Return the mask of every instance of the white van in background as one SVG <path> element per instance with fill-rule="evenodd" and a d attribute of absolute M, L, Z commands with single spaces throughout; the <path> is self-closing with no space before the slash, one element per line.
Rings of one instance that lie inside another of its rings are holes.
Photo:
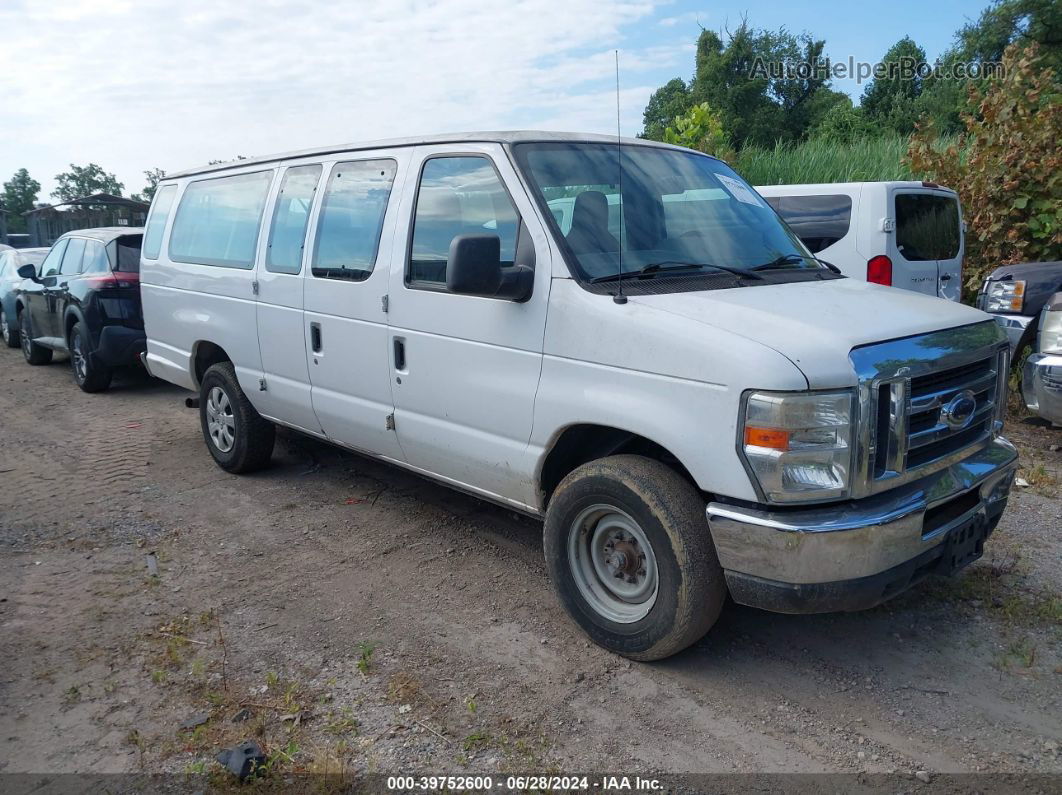
<path fill-rule="evenodd" d="M 761 186 L 755 188 L 781 216 L 815 255 L 839 268 L 846 276 L 957 301 L 961 298 L 964 231 L 959 200 L 956 192 L 929 182 L 893 181 Z"/>
<path fill-rule="evenodd" d="M 612 137 L 534 132 L 453 135 L 321 148 L 168 174 L 158 185 L 144 235 L 141 280 L 147 337 L 146 363 L 153 375 L 198 392 L 199 421 L 210 456 L 228 472 L 247 472 L 269 464 L 277 424 L 386 461 L 544 520 L 544 551 L 552 582 L 566 610 L 597 644 L 638 660 L 659 659 L 693 643 L 713 625 L 729 593 L 735 602 L 786 613 L 870 608 L 931 573 L 951 574 L 978 557 L 1003 511 L 1016 467 L 1016 450 L 1001 436 L 1009 349 L 1003 331 L 985 312 L 847 278 L 818 262 L 761 197 L 724 163 L 701 153 L 650 142 Z"/>

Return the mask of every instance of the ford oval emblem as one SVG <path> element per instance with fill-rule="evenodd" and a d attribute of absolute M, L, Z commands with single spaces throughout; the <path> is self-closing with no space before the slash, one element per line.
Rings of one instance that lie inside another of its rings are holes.
<path fill-rule="evenodd" d="M 966 427 L 971 421 L 976 411 L 977 405 L 975 394 L 972 390 L 963 390 L 957 394 L 946 404 L 941 409 L 940 418 L 942 422 L 952 429 L 961 429 Z"/>

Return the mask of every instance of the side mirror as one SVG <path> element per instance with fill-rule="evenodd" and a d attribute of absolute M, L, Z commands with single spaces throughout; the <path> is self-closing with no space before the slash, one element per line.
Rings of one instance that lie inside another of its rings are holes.
<path fill-rule="evenodd" d="M 523 301 L 530 297 L 533 287 L 533 269 L 518 265 L 502 269 L 500 257 L 500 238 L 496 235 L 469 234 L 454 237 L 450 245 L 447 266 L 447 290 L 452 293 L 505 299 L 515 301 Z"/>
<path fill-rule="evenodd" d="M 20 278 L 27 279 L 36 279 L 37 275 L 36 268 L 33 264 L 26 264 L 18 268 L 17 274 Z"/>

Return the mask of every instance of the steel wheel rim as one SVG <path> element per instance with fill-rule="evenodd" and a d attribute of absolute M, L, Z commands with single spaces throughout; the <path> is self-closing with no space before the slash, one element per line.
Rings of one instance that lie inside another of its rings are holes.
<path fill-rule="evenodd" d="M 76 377 L 79 382 L 84 382 L 87 376 L 87 362 L 82 349 L 81 335 L 75 333 L 73 337 L 71 348 L 71 354 Z"/>
<path fill-rule="evenodd" d="M 212 442 L 220 452 L 226 453 L 232 450 L 235 440 L 235 419 L 230 401 L 224 390 L 219 387 L 212 387 L 208 393 L 206 407 L 208 434 Z"/>
<path fill-rule="evenodd" d="M 583 510 L 571 524 L 568 540 L 569 565 L 576 586 L 582 596 L 595 612 L 613 622 L 625 624 L 635 623 L 649 614 L 657 599 L 659 580 L 658 565 L 650 542 L 644 531 L 630 515 L 615 506 L 597 504 Z"/>
<path fill-rule="evenodd" d="M 0 309 L 0 331 L 5 342 L 10 342 L 11 332 L 7 321 L 6 312 L 2 309 Z"/>

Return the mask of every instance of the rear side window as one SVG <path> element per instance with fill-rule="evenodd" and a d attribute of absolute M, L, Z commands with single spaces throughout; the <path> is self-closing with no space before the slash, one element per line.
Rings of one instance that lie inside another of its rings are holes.
<path fill-rule="evenodd" d="M 86 274 L 99 273 L 107 273 L 110 269 L 106 249 L 102 242 L 94 241 L 88 241 L 83 260 L 82 268 L 82 272 Z"/>
<path fill-rule="evenodd" d="M 468 234 L 491 234 L 500 237 L 502 267 L 513 266 L 520 218 L 492 164 L 487 158 L 476 156 L 430 158 L 423 167 L 415 211 L 408 276 L 411 286 L 445 285 L 450 242 L 457 236 Z"/>
<path fill-rule="evenodd" d="M 115 270 L 119 272 L 132 273 L 138 273 L 140 269 L 141 248 L 143 236 L 139 235 L 128 235 L 116 239 L 116 261 Z"/>
<path fill-rule="evenodd" d="M 143 256 L 148 259 L 158 259 L 164 230 L 169 217 L 176 192 L 176 185 L 168 185 L 159 189 L 155 195 L 144 235 Z"/>
<path fill-rule="evenodd" d="M 63 259 L 60 271 L 61 275 L 76 275 L 80 273 L 87 240 L 82 238 L 71 238 Z"/>
<path fill-rule="evenodd" d="M 320 165 L 290 167 L 285 173 L 276 201 L 265 263 L 268 271 L 276 273 L 297 274 L 301 271 L 306 231 L 311 207 L 322 170 Z"/>
<path fill-rule="evenodd" d="M 958 256 L 960 245 L 960 221 L 958 203 L 953 197 L 927 194 L 901 194 L 895 196 L 896 222 L 896 239 L 899 252 L 907 261 L 948 260 Z"/>
<path fill-rule="evenodd" d="M 187 185 L 177 210 L 170 237 L 169 258 L 179 262 L 247 269 L 253 267 L 261 219 L 272 175 L 271 170 L 196 181 Z"/>
<path fill-rule="evenodd" d="M 817 253 L 836 243 L 846 236 L 850 228 L 852 209 L 852 201 L 848 195 L 818 195 L 763 197 L 774 208 L 812 253 Z"/>
<path fill-rule="evenodd" d="M 312 272 L 315 277 L 360 281 L 368 278 L 374 268 L 384 218 L 397 165 L 392 159 L 340 162 L 333 167 L 322 203 L 312 263 Z"/>

